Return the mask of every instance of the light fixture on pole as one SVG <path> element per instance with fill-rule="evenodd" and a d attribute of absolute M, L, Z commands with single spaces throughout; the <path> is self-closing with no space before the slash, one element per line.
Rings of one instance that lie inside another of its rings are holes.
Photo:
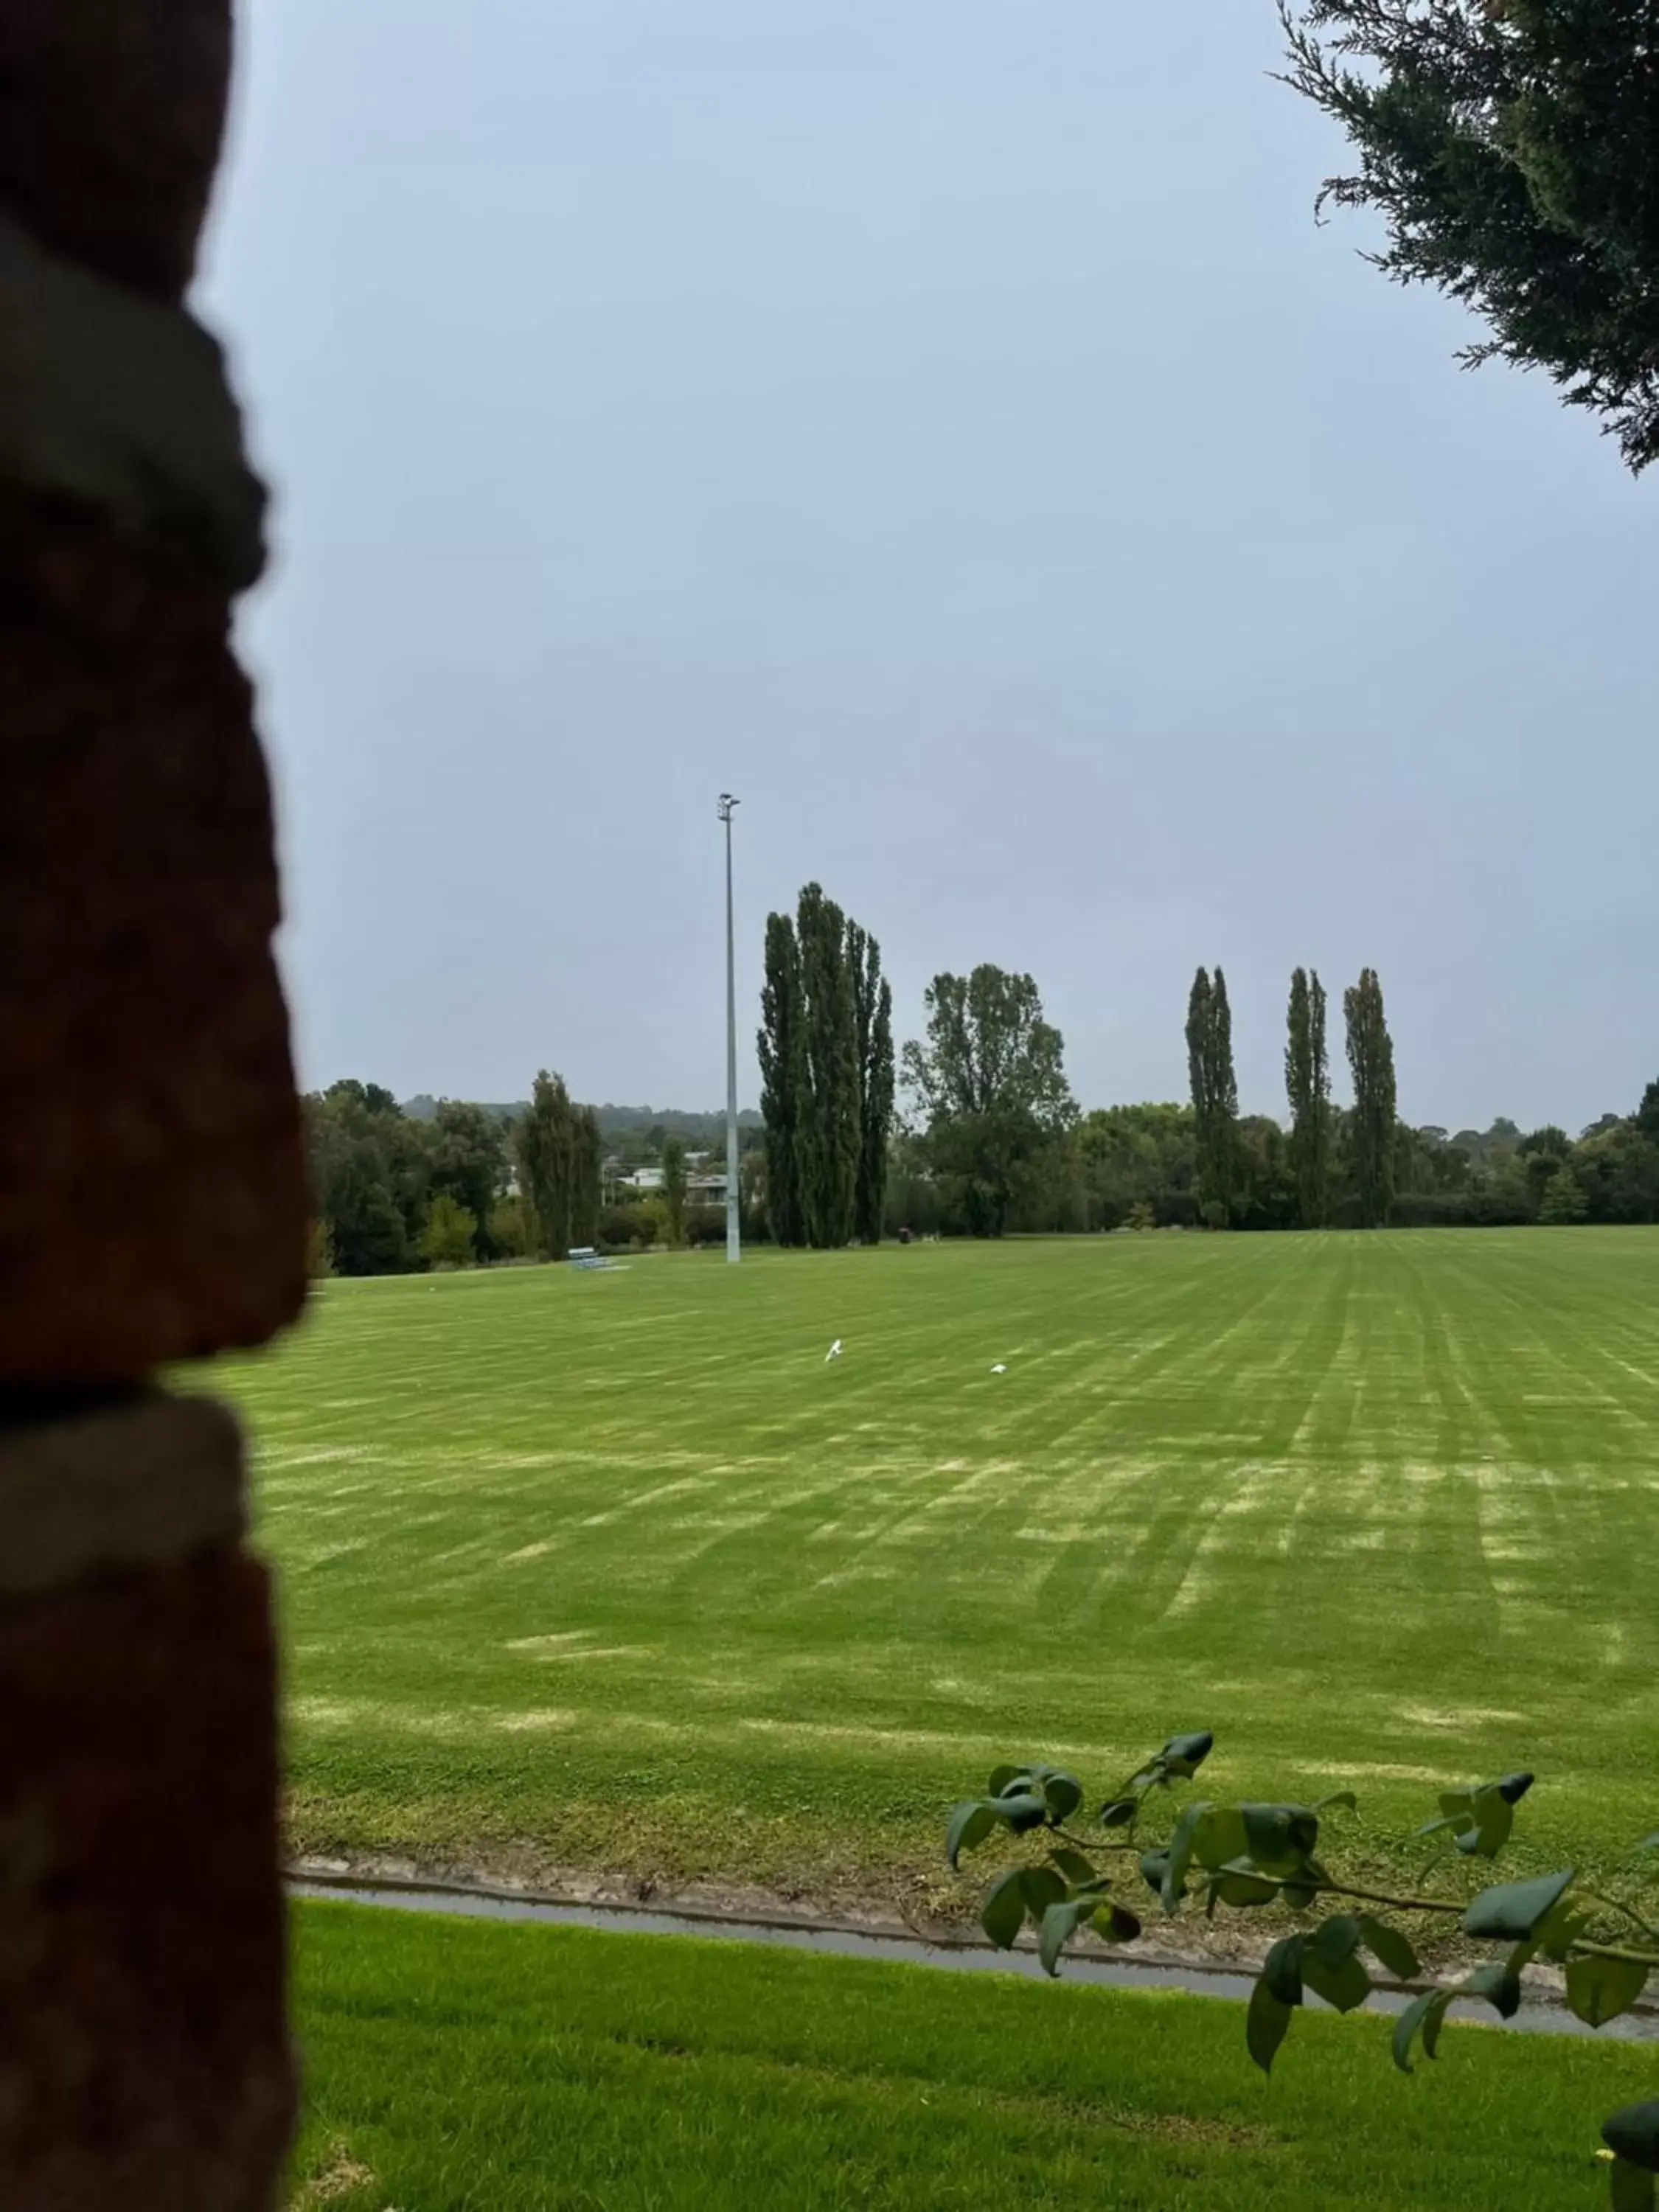
<path fill-rule="evenodd" d="M 718 799 L 718 816 L 726 830 L 726 984 L 727 988 L 726 1253 L 728 1263 L 738 1263 L 741 1248 L 738 1164 L 736 1013 L 732 825 L 738 799 L 724 792 Z"/>

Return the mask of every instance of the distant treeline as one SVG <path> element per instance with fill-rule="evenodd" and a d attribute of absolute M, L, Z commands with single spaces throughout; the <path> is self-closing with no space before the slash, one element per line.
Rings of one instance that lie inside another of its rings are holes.
<path fill-rule="evenodd" d="M 648 1109 L 596 1108 L 571 1102 L 562 1078 L 542 1070 L 529 1100 L 512 1105 L 419 1097 L 400 1106 L 391 1091 L 372 1083 L 345 1079 L 304 1100 L 313 1212 L 312 1272 L 357 1276 L 566 1255 L 571 1248 L 711 1243 L 724 1235 L 724 1211 L 689 1203 L 688 1155 L 700 1149 L 724 1152 L 724 1115 Z M 765 1232 L 757 1205 L 758 1161 L 744 1158 L 748 1234 Z M 630 1189 L 623 1178 L 639 1165 L 661 1170 L 660 1188 L 645 1194 Z M 738 1116 L 745 1156 L 759 1143 L 759 1115 L 750 1109 Z"/>
<path fill-rule="evenodd" d="M 495 1108 L 468 1101 L 439 1100 L 428 1116 L 408 1113 L 381 1085 L 344 1080 L 304 1100 L 313 1218 L 312 1272 L 368 1275 L 522 1257 L 563 1258 L 573 1243 L 593 1243 L 599 1233 L 603 1143 L 593 1111 L 573 1104 L 560 1078 L 539 1073 L 532 1099 L 507 1119 Z"/>
<path fill-rule="evenodd" d="M 726 1117 L 724 1109 L 699 1112 L 603 1103 L 583 1109 L 592 1113 L 601 1133 L 608 1139 L 620 1137 L 652 1139 L 658 1151 L 666 1135 L 678 1135 L 691 1147 L 712 1147 L 724 1143 Z M 399 1110 L 409 1119 L 428 1123 L 435 1120 L 441 1102 L 430 1094 L 420 1094 L 403 1103 Z M 529 1101 L 481 1104 L 482 1112 L 507 1125 L 519 1121 L 529 1109 Z M 756 1109 L 740 1109 L 738 1118 L 739 1127 L 759 1129 L 763 1119 Z"/>
<path fill-rule="evenodd" d="M 1352 1103 L 1332 1100 L 1324 991 L 1316 970 L 1296 970 L 1285 1015 L 1286 1120 L 1240 1113 L 1224 971 L 1199 969 L 1187 1006 L 1190 1099 L 1080 1110 L 1066 1082 L 1061 1033 L 1046 1020 L 1034 980 L 988 966 L 936 976 L 926 994 L 927 1033 L 902 1055 L 907 1116 L 896 1115 L 890 995 L 875 942 L 811 884 L 793 915 L 769 917 L 761 1042 L 764 1110 L 741 1115 L 740 1210 L 744 1238 L 830 1246 L 895 1235 L 1075 1232 L 1177 1227 L 1261 1231 L 1294 1228 L 1654 1222 L 1659 1219 L 1659 1081 L 1629 1114 L 1607 1112 L 1574 1138 L 1553 1123 L 1527 1132 L 1501 1116 L 1486 1131 L 1409 1125 L 1397 1117 L 1393 1048 L 1378 976 L 1370 969 L 1341 997 Z M 422 1097 L 400 1108 L 390 1091 L 351 1080 L 307 1098 L 317 1272 L 362 1274 L 565 1255 L 574 1244 L 617 1248 L 715 1242 L 725 1234 L 722 1208 L 689 1203 L 688 1153 L 723 1152 L 722 1115 L 573 1104 L 560 1078 L 543 1071 L 528 1101 L 510 1107 Z M 629 1180 L 641 1165 L 660 1170 L 648 1192 Z"/>
<path fill-rule="evenodd" d="M 1316 971 L 1297 969 L 1291 979 L 1285 1023 L 1286 1121 L 1239 1113 L 1226 983 L 1221 969 L 1198 970 L 1188 1003 L 1189 1102 L 1133 1104 L 1080 1113 L 1063 1084 L 1060 1034 L 1045 1023 L 1033 983 L 993 969 L 934 981 L 927 1045 L 907 1047 L 906 1067 L 921 1125 L 897 1140 L 888 1205 L 889 1222 L 945 1233 L 1176 1227 L 1267 1231 L 1294 1228 L 1652 1222 L 1659 1218 L 1659 1082 L 1631 1114 L 1606 1113 L 1574 1139 L 1553 1123 L 1528 1132 L 1501 1117 L 1485 1131 L 1408 1125 L 1397 1116 L 1394 1054 L 1379 979 L 1370 969 L 1342 996 L 1346 1051 L 1353 1097 L 1346 1107 L 1332 1101 L 1324 991 Z M 954 1094 L 932 1078 L 942 1057 L 967 1072 Z"/>

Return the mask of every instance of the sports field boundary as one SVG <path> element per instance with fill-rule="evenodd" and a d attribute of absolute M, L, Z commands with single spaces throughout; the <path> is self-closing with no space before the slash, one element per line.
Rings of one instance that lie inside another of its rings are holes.
<path fill-rule="evenodd" d="M 1009 1953 L 961 1931 L 915 1932 L 787 1911 L 762 1916 L 674 1900 L 600 1903 L 551 1892 L 437 1877 L 374 1875 L 301 1862 L 284 1869 L 289 1894 L 299 1899 L 332 1899 L 382 1909 L 619 1932 L 739 1942 L 958 1972 L 1000 1972 L 1033 1979 L 1043 1974 L 1035 1945 L 1023 1941 Z M 1096 1944 L 1067 1956 L 1066 1979 L 1098 1987 L 1170 1990 L 1244 2003 L 1251 1994 L 1253 1966 Z M 1569 2012 L 1559 1991 L 1547 1980 L 1529 1986 L 1520 2010 L 1507 2022 L 1496 2021 L 1483 2004 L 1462 2018 L 1516 2030 L 1608 2040 L 1659 2041 L 1659 2003 L 1643 2004 L 1597 2032 Z M 1364 2009 L 1393 2016 L 1403 2011 L 1414 1997 L 1448 1983 L 1377 1980 Z M 1310 1995 L 1310 2008 L 1327 2008 Z"/>

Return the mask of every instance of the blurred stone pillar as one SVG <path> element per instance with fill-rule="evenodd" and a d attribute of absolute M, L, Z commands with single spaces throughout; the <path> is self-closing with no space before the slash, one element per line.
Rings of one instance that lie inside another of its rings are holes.
<path fill-rule="evenodd" d="M 230 46 L 228 0 L 0 0 L 0 2204 L 8 2212 L 251 2212 L 271 2203 L 293 2106 L 283 2009 L 274 1662 L 265 1571 L 244 1551 L 241 1450 L 230 1416 L 205 1401 L 169 1399 L 151 1381 L 167 1364 L 264 1340 L 296 1315 L 303 1297 L 306 1204 L 285 1018 L 270 945 L 278 915 L 269 795 L 247 684 L 230 648 L 231 606 L 260 569 L 262 493 L 246 465 L 217 350 L 183 310 L 222 131 Z"/>

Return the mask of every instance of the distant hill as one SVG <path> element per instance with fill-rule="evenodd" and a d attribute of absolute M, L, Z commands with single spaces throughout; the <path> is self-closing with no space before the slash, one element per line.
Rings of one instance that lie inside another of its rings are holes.
<path fill-rule="evenodd" d="M 719 1138 L 725 1129 L 725 1112 L 720 1109 L 700 1111 L 604 1103 L 595 1109 L 601 1133 L 610 1137 L 629 1130 L 644 1132 L 655 1128 L 690 1139 L 709 1143 Z M 403 1103 L 400 1111 L 411 1121 L 429 1121 L 435 1118 L 437 1101 L 431 1094 L 419 1094 Z M 509 1103 L 483 1103 L 483 1111 L 501 1121 L 513 1121 L 527 1110 L 527 1101 Z M 738 1126 L 747 1128 L 761 1127 L 762 1117 L 756 1109 L 739 1109 Z"/>
<path fill-rule="evenodd" d="M 647 1130 L 659 1126 L 667 1133 L 685 1137 L 709 1137 L 724 1130 L 726 1119 L 723 1108 L 700 1112 L 644 1106 L 635 1107 L 605 1103 L 595 1109 L 602 1133 L 612 1133 L 629 1129 Z M 763 1117 L 756 1109 L 741 1109 L 737 1118 L 741 1127 L 760 1127 Z"/>
<path fill-rule="evenodd" d="M 401 1103 L 400 1110 L 406 1118 L 417 1121 L 430 1122 L 435 1119 L 438 1100 L 430 1094 L 420 1094 Z M 527 1102 L 504 1103 L 477 1102 L 483 1104 L 483 1110 L 493 1117 L 505 1121 L 514 1119 L 526 1110 Z"/>

